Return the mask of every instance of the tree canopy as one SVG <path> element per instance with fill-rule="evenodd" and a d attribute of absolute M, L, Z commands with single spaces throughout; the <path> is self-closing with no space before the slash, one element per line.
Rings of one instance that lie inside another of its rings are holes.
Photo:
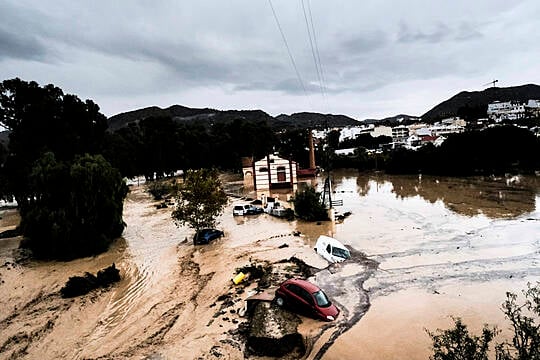
<path fill-rule="evenodd" d="M 106 250 L 111 241 L 122 233 L 124 226 L 122 219 L 122 209 L 127 190 L 119 171 L 112 167 L 101 155 L 107 124 L 106 117 L 99 112 L 99 107 L 90 100 L 82 101 L 75 95 L 66 94 L 59 88 L 52 85 L 40 86 L 35 82 L 28 82 L 18 79 L 4 80 L 0 85 L 0 124 L 10 131 L 8 146 L 0 168 L 0 183 L 2 187 L 2 197 L 15 197 L 21 216 L 21 231 L 25 238 L 24 244 L 33 250 L 36 257 L 67 259 L 94 254 Z"/>
<path fill-rule="evenodd" d="M 114 169 L 101 155 L 85 155 L 75 158 L 73 162 L 57 161 L 53 153 L 47 152 L 34 165 L 29 180 L 30 186 L 27 191 L 31 199 L 22 218 L 20 228 L 26 238 L 24 245 L 32 250 L 36 257 L 46 258 L 69 259 L 96 254 L 105 251 L 114 238 L 120 236 L 124 228 L 122 217 L 124 199 L 127 194 L 127 188 L 118 170 Z"/>
<path fill-rule="evenodd" d="M 177 193 L 177 205 L 172 214 L 173 218 L 178 225 L 187 225 L 196 230 L 209 227 L 214 227 L 216 223 L 216 219 L 222 212 L 228 200 L 220 181 L 217 170 L 213 169 L 187 170 L 184 182 L 180 184 Z"/>
<path fill-rule="evenodd" d="M 304 189 L 296 192 L 293 201 L 296 215 L 302 219 L 309 221 L 319 221 L 328 220 L 328 215 L 327 210 L 321 199 L 321 194 L 313 187 L 309 186 Z"/>

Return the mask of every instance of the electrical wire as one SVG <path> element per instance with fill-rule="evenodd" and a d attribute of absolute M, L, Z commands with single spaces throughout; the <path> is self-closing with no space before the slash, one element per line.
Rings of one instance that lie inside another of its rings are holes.
<path fill-rule="evenodd" d="M 302 8 L 308 34 L 309 41 L 315 67 L 319 84 L 319 86 L 323 99 L 325 99 L 325 93 L 323 87 L 323 83 L 319 64 L 317 58 L 317 56 L 314 45 L 311 32 L 312 32 L 310 26 L 305 7 L 304 0 L 301 0 Z"/>
<path fill-rule="evenodd" d="M 268 0 L 270 6 L 276 23 L 281 35 L 282 39 L 284 43 L 292 65 L 295 71 L 298 80 L 302 88 L 305 95 L 307 96 L 307 92 L 296 64 L 295 62 L 289 46 L 282 28 L 279 21 L 271 0 Z"/>
<path fill-rule="evenodd" d="M 324 96 L 326 96 L 327 95 L 326 90 L 327 90 L 326 81 L 321 60 L 320 55 L 317 38 L 311 10 L 310 1 L 311 0 L 307 0 L 307 5 L 309 16 L 315 47 L 316 52 L 319 65 L 320 73 L 322 81 L 322 85 Z"/>

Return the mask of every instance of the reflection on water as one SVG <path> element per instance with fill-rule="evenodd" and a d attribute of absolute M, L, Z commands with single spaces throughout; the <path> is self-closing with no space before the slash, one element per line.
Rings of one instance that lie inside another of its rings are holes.
<path fill-rule="evenodd" d="M 430 340 L 422 329 L 436 324 L 446 325 L 440 318 L 450 315 L 463 316 L 476 324 L 487 322 L 500 327 L 506 326 L 490 315 L 498 312 L 506 291 L 520 291 L 528 281 L 540 280 L 540 245 L 538 235 L 540 228 L 540 190 L 538 178 L 525 177 L 509 179 L 453 178 L 421 176 L 392 176 L 381 174 L 359 174 L 355 172 L 340 171 L 333 173 L 335 197 L 344 201 L 343 210 L 350 210 L 353 214 L 342 223 L 335 226 L 335 238 L 356 250 L 361 251 L 380 264 L 378 268 L 362 286 L 368 291 L 371 308 L 357 324 L 339 337 L 324 358 L 329 359 L 367 358 L 374 359 L 426 359 Z M 333 278 L 336 289 L 346 286 L 347 273 Z M 416 319 L 415 327 L 411 327 L 411 319 Z M 411 313 L 402 314 L 404 308 Z M 404 302 L 409 306 L 398 306 Z"/>
<path fill-rule="evenodd" d="M 403 199 L 418 196 L 430 203 L 442 201 L 447 208 L 462 215 L 471 216 L 482 214 L 490 218 L 513 218 L 534 211 L 536 207 L 536 198 L 540 191 L 540 182 L 537 177 L 525 176 L 506 178 L 461 178 L 439 177 L 420 175 L 411 176 L 407 175 L 360 174 L 343 170 L 333 173 L 334 190 L 337 194 L 355 191 L 359 196 L 366 196 L 372 191 L 376 192 L 383 188 L 391 187 L 397 198 Z M 355 186 L 352 185 L 351 181 L 355 181 Z"/>

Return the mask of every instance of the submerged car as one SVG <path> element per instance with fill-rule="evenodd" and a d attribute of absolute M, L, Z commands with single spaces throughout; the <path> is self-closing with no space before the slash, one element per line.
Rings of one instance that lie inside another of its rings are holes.
<path fill-rule="evenodd" d="M 315 246 L 315 251 L 324 258 L 328 261 L 332 263 L 341 262 L 351 257 L 350 252 L 343 244 L 336 239 L 324 235 L 320 235 L 318 239 Z"/>
<path fill-rule="evenodd" d="M 336 319 L 339 313 L 339 309 L 333 305 L 324 292 L 317 286 L 305 280 L 299 279 L 288 279 L 280 285 L 275 294 L 275 302 L 278 306 L 282 307 L 286 306 L 292 310 L 310 315 L 325 321 L 332 321 Z"/>
<path fill-rule="evenodd" d="M 215 239 L 222 237 L 224 234 L 224 232 L 220 230 L 207 228 L 208 229 L 201 229 L 196 232 L 193 238 L 193 241 L 195 245 L 206 244 Z"/>

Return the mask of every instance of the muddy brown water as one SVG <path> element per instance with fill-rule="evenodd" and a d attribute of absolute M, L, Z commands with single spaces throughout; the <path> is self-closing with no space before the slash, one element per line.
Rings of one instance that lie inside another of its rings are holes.
<path fill-rule="evenodd" d="M 335 197 L 344 200 L 343 210 L 350 210 L 353 214 L 342 223 L 335 226 L 334 236 L 357 251 L 363 252 L 371 259 L 379 263 L 378 269 L 363 284 L 371 305 L 365 316 L 339 337 L 322 358 L 327 359 L 428 359 L 430 351 L 430 341 L 424 329 L 448 328 L 451 324 L 451 315 L 461 317 L 477 332 L 484 323 L 498 325 L 503 331 L 499 338 L 508 337 L 507 325 L 500 309 L 506 291 L 520 292 L 528 282 L 540 281 L 540 190 L 538 177 L 471 179 L 460 179 L 423 176 L 358 175 L 353 172 L 342 171 L 333 174 Z M 334 285 L 342 286 L 338 276 Z"/>
<path fill-rule="evenodd" d="M 82 336 L 69 342 L 75 350 L 57 345 L 55 339 L 63 328 L 60 322 L 43 345 L 63 356 L 79 358 L 114 355 L 122 357 L 143 354 L 160 358 L 177 358 L 177 347 L 195 351 L 198 346 L 212 346 L 212 339 L 219 338 L 221 328 L 198 324 L 191 304 L 175 299 L 177 291 L 188 292 L 203 283 L 187 281 L 178 289 L 178 281 L 190 273 L 211 280 L 194 301 L 203 302 L 224 290 L 221 283 L 234 274 L 234 261 L 253 251 L 274 261 L 294 255 L 309 259 L 312 265 L 322 268 L 328 265 L 311 250 L 318 236 L 323 234 L 335 237 L 354 250 L 353 260 L 321 270 L 311 279 L 323 288 L 343 311 L 335 323 L 323 324 L 304 318 L 303 330 L 313 336 L 311 359 L 428 359 L 430 343 L 424 329 L 450 327 L 450 315 L 460 316 L 476 330 L 485 322 L 505 328 L 504 317 L 499 309 L 507 290 L 518 292 L 528 283 L 540 280 L 540 181 L 537 177 L 471 179 L 407 176 L 360 175 L 354 171 L 333 172 L 334 190 L 333 197 L 343 201 L 340 212 L 351 211 L 352 215 L 340 223 L 325 222 L 318 224 L 299 221 L 289 222 L 266 215 L 233 217 L 229 212 L 220 217 L 220 227 L 225 230 L 225 239 L 192 252 L 191 258 L 202 263 L 200 273 L 187 262 L 178 275 L 179 256 L 191 256 L 190 229 L 175 227 L 166 211 L 156 213 L 153 205 L 143 205 L 149 198 L 139 190 L 131 194 L 125 205 L 125 220 L 128 225 L 124 233 L 125 245 L 113 255 L 125 279 L 101 301 L 97 302 L 95 313 L 81 313 L 81 320 L 90 323 L 74 334 Z M 294 229 L 303 233 L 303 247 L 275 250 Z M 162 343 L 141 334 L 153 331 L 154 327 L 168 331 Z M 50 276 L 44 265 L 24 270 L 28 276 Z M 76 271 L 73 263 L 48 266 L 70 274 Z M 5 253 L 16 245 L 15 239 L 0 240 L 0 249 Z M 75 263 L 83 271 L 95 271 L 90 258 Z M 275 195 L 283 202 L 292 194 L 281 191 Z M 4 220 L 17 221 L 12 212 L 4 212 Z M 213 313 L 199 307 L 200 318 Z M 321 189 L 323 177 L 313 182 Z M 8 271 L 3 271 L 6 280 L 10 280 Z M 267 239 L 263 246 L 254 242 Z M 207 277 L 211 270 L 214 278 Z"/>

